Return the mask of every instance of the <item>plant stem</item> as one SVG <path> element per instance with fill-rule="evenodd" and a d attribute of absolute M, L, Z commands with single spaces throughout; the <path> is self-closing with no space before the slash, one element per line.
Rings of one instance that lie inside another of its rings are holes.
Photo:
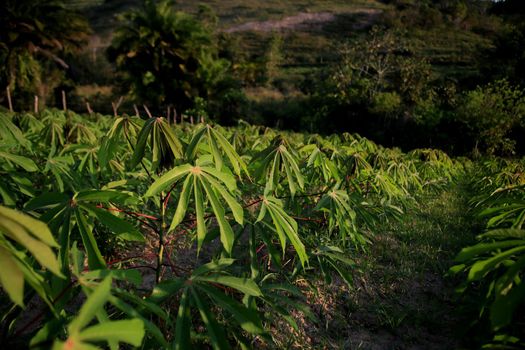
<path fill-rule="evenodd" d="M 161 279 L 161 275 L 163 263 L 164 246 L 165 244 L 164 239 L 166 227 L 166 205 L 164 204 L 165 200 L 163 191 L 160 196 L 161 218 L 161 226 L 159 232 L 158 231 L 159 237 L 159 246 L 157 256 L 156 282 L 159 283 Z"/>

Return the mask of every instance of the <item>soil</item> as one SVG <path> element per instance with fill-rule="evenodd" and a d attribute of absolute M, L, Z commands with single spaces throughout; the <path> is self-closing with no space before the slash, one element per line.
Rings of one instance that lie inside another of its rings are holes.
<path fill-rule="evenodd" d="M 340 16 L 345 16 L 354 15 L 364 17 L 354 25 L 357 27 L 354 29 L 359 29 L 365 26 L 369 23 L 373 22 L 374 19 L 382 10 L 374 9 L 364 8 L 362 9 L 357 9 L 351 12 L 346 12 L 337 14 L 329 12 L 306 13 L 306 12 L 299 13 L 295 15 L 286 17 L 280 20 L 254 21 L 245 23 L 231 27 L 224 31 L 228 33 L 248 31 L 268 32 L 275 31 L 298 30 L 310 29 L 321 26 L 327 23 L 335 21 Z"/>

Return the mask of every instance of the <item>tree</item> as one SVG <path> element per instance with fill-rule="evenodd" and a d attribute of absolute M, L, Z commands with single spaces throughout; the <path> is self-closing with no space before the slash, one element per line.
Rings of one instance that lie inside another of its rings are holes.
<path fill-rule="evenodd" d="M 22 101 L 24 94 L 33 95 L 40 89 L 40 95 L 46 95 L 44 85 L 50 85 L 50 76 L 58 76 L 55 83 L 63 77 L 63 73 L 56 73 L 57 70 L 61 71 L 70 68 L 64 58 L 66 54 L 80 48 L 85 41 L 90 30 L 86 20 L 79 14 L 65 7 L 64 2 L 59 0 L 5 0 L 0 3 L 0 86 L 3 92 L 8 85 L 11 91 L 17 91 Z M 42 76 L 46 76 L 46 83 L 43 82 Z M 47 86 L 49 91 L 52 86 Z"/>
<path fill-rule="evenodd" d="M 472 136 L 476 141 L 476 149 L 491 154 L 497 153 L 504 154 L 513 153 L 515 149 L 516 139 L 511 137 L 512 131 L 525 126 L 525 91 L 513 86 L 506 80 L 500 80 L 466 93 L 463 103 L 458 109 L 458 116 L 471 130 Z"/>
<path fill-rule="evenodd" d="M 196 97 L 206 98 L 223 77 L 228 67 L 227 61 L 218 59 L 216 46 L 211 31 L 211 26 L 202 24 L 190 15 L 174 10 L 172 1 L 164 0 L 158 3 L 146 0 L 141 9 L 124 14 L 124 23 L 117 31 L 111 46 L 108 50 L 108 55 L 111 61 L 115 62 L 122 75 L 126 85 L 131 89 L 130 93 L 136 101 L 150 105 L 155 111 L 166 105 L 174 105 L 178 111 L 183 111 L 191 107 Z"/>
<path fill-rule="evenodd" d="M 404 33 L 391 30 L 384 31 L 378 27 L 374 27 L 366 38 L 353 43 L 345 48 L 342 52 L 342 60 L 332 79 L 336 88 L 336 95 L 345 103 L 357 103 L 367 105 L 371 113 L 385 114 L 391 116 L 404 113 L 412 116 L 414 107 L 431 99 L 432 95 L 431 83 L 433 78 L 431 66 L 423 58 L 416 56 L 408 45 Z"/>

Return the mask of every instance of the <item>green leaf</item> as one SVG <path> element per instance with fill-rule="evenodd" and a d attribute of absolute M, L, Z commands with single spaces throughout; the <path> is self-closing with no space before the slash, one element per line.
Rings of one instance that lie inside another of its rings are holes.
<path fill-rule="evenodd" d="M 513 238 L 518 239 L 525 239 L 525 230 L 519 229 L 495 229 L 497 230 L 492 230 L 485 233 L 479 236 L 479 238 L 484 239 L 509 239 Z"/>
<path fill-rule="evenodd" d="M 153 124 L 156 120 L 156 118 L 151 118 L 146 121 L 137 138 L 137 143 L 136 141 L 134 152 L 131 160 L 130 167 L 132 169 L 136 167 L 142 160 L 144 156 L 148 137 L 153 126 Z"/>
<path fill-rule="evenodd" d="M 189 288 L 186 288 L 183 293 L 180 300 L 180 305 L 177 313 L 175 334 L 175 338 L 171 349 L 180 350 L 191 349 L 190 329 L 191 325 L 190 306 L 190 300 L 188 296 L 189 292 Z"/>
<path fill-rule="evenodd" d="M 185 154 L 187 161 L 191 162 L 194 160 L 196 153 L 197 149 L 197 145 L 200 143 L 201 139 L 206 131 L 208 127 L 204 126 L 203 127 L 197 130 L 194 134 L 191 140 L 186 149 Z"/>
<path fill-rule="evenodd" d="M 511 257 L 521 252 L 525 252 L 525 242 L 524 245 L 513 248 L 498 254 L 493 257 L 489 259 L 478 261 L 471 267 L 468 276 L 468 280 L 471 281 L 478 280 L 482 278 L 491 270 L 495 268 L 498 264 Z"/>
<path fill-rule="evenodd" d="M 144 328 L 144 323 L 138 319 L 133 319 L 131 320 L 125 320 L 105 322 L 90 327 L 81 331 L 78 337 L 81 341 L 108 341 L 123 342 L 136 347 L 140 346 L 145 333 Z"/>
<path fill-rule="evenodd" d="M 241 326 L 245 330 L 250 333 L 256 334 L 260 334 L 264 332 L 261 321 L 258 316 L 257 312 L 253 309 L 249 309 L 240 303 L 222 293 L 216 289 L 199 283 L 198 288 L 202 290 L 217 303 L 217 305 L 231 313 L 234 318 Z"/>
<path fill-rule="evenodd" d="M 176 211 L 171 224 L 169 230 L 170 231 L 174 230 L 183 220 L 185 216 L 187 209 L 190 197 L 191 190 L 193 189 L 193 185 L 194 181 L 192 176 L 187 176 L 184 182 L 180 196 Z"/>
<path fill-rule="evenodd" d="M 177 137 L 173 131 L 172 127 L 166 122 L 164 118 L 160 118 L 160 128 L 167 143 L 173 155 L 177 159 L 181 159 L 183 155 L 182 145 Z"/>
<path fill-rule="evenodd" d="M 212 262 L 207 263 L 198 267 L 193 271 L 192 276 L 197 276 L 210 272 L 221 271 L 230 266 L 235 262 L 235 259 L 227 258 L 220 258 L 222 259 L 212 261 Z"/>
<path fill-rule="evenodd" d="M 0 206 L 0 218 L 4 219 L 3 218 L 15 221 L 17 223 L 22 226 L 34 236 L 49 246 L 54 247 L 59 247 L 46 224 L 43 222 L 21 213 L 12 209 L 7 208 Z M 24 242 L 19 242 L 22 244 Z"/>
<path fill-rule="evenodd" d="M 91 230 L 87 223 L 86 219 L 78 207 L 74 209 L 78 228 L 85 248 L 87 253 L 88 261 L 88 265 L 90 269 L 95 270 L 100 269 L 104 269 L 106 266 L 95 239 Z"/>
<path fill-rule="evenodd" d="M 78 314 L 68 326 L 68 331 L 70 335 L 74 335 L 79 333 L 82 329 L 88 325 L 98 312 L 104 305 L 110 297 L 111 285 L 112 282 L 110 276 L 101 282 L 87 299 L 79 311 Z"/>
<path fill-rule="evenodd" d="M 195 301 L 205 327 L 210 338 L 211 344 L 214 349 L 219 350 L 223 350 L 231 348 L 225 339 L 227 339 L 222 328 L 218 324 L 211 314 L 209 309 L 207 305 L 203 302 L 198 293 L 192 288 L 191 289 L 192 294 Z"/>
<path fill-rule="evenodd" d="M 516 287 L 512 288 L 508 294 L 504 296 L 497 297 L 495 301 L 492 305 L 490 309 L 490 316 L 492 327 L 496 330 L 501 328 L 507 325 L 511 324 L 513 316 L 519 305 L 525 301 L 525 284 L 523 282 Z"/>
<path fill-rule="evenodd" d="M 223 207 L 215 193 L 207 181 L 201 181 L 204 187 L 206 193 L 210 201 L 217 221 L 220 229 L 220 239 L 226 252 L 229 254 L 231 254 L 233 246 L 234 236 L 233 230 L 228 222 L 225 218 L 225 212 Z"/>
<path fill-rule="evenodd" d="M 155 195 L 166 189 L 169 186 L 186 174 L 194 167 L 189 164 L 183 164 L 185 165 L 178 166 L 169 171 L 155 181 L 149 188 L 144 197 L 150 197 Z"/>
<path fill-rule="evenodd" d="M 334 268 L 347 284 L 349 288 L 352 288 L 353 286 L 353 279 L 351 275 L 349 274 L 344 270 L 338 267 L 336 263 L 331 259 L 327 259 L 327 260 L 332 267 Z"/>
<path fill-rule="evenodd" d="M 242 159 L 235 150 L 234 148 L 222 134 L 218 130 L 211 129 L 211 132 L 215 138 L 216 141 L 220 146 L 230 161 L 234 169 L 235 173 L 239 176 L 241 175 L 241 169 L 249 176 L 249 174 L 246 165 Z"/>
<path fill-rule="evenodd" d="M 106 226 L 114 233 L 124 240 L 144 242 L 145 240 L 141 232 L 137 228 L 127 221 L 117 217 L 113 215 L 107 211 L 88 204 L 83 204 L 79 206 L 81 207 L 89 212 L 97 218 L 102 224 Z"/>
<path fill-rule="evenodd" d="M 0 228 L 2 232 L 19 243 L 23 246 L 28 249 L 38 262 L 54 274 L 58 276 L 62 276 L 59 264 L 54 253 L 47 243 L 53 243 L 56 245 L 53 238 L 48 238 L 49 242 L 45 242 L 32 237 L 42 238 L 36 235 L 32 236 L 28 233 L 27 227 L 22 226 L 19 223 L 23 223 L 27 224 L 33 222 L 45 232 L 50 234 L 46 224 L 14 211 L 6 213 L 10 216 L 3 216 L 2 210 L 5 214 L 7 210 L 12 210 L 6 208 L 0 207 Z M 21 219 L 18 223 L 14 221 L 10 218 L 16 218 Z M 36 230 L 34 226 L 32 230 Z"/>
<path fill-rule="evenodd" d="M 199 253 L 206 235 L 206 227 L 204 218 L 203 195 L 202 197 L 201 185 L 199 184 L 198 177 L 194 176 L 193 178 L 194 182 L 194 196 L 196 213 L 197 223 L 197 254 Z"/>
<path fill-rule="evenodd" d="M 266 201 L 263 201 L 263 205 L 267 207 L 277 232 L 280 238 L 284 254 L 285 243 L 284 236 L 286 236 L 290 241 L 295 249 L 303 267 L 308 260 L 305 247 L 298 235 L 298 227 L 296 221 L 292 218 L 283 210 L 281 201 L 273 197 L 266 197 Z"/>
<path fill-rule="evenodd" d="M 104 203 L 113 202 L 122 203 L 131 196 L 128 194 L 116 191 L 106 190 L 105 191 L 99 190 L 86 190 L 88 191 L 83 191 L 76 194 L 75 200 L 79 202 L 89 202 Z"/>
<path fill-rule="evenodd" d="M 207 174 L 201 175 L 206 179 L 221 196 L 226 202 L 232 211 L 232 212 L 237 223 L 241 225 L 243 224 L 243 218 L 244 212 L 242 207 L 224 187 L 211 177 Z M 214 176 L 218 177 L 219 173 L 215 172 Z M 202 170 L 206 171 L 205 169 Z"/>
<path fill-rule="evenodd" d="M 511 240 L 507 241 L 488 243 L 480 243 L 473 246 L 467 247 L 462 249 L 455 259 L 456 262 L 464 262 L 469 260 L 477 256 L 488 252 L 506 248 L 525 244 L 525 240 Z"/>
<path fill-rule="evenodd" d="M 146 318 L 141 315 L 137 310 L 126 303 L 119 298 L 114 296 L 110 295 L 109 299 L 110 303 L 116 307 L 130 317 L 138 318 L 142 321 L 144 325 L 146 330 L 155 338 L 162 348 L 168 348 L 169 346 L 163 334 L 157 326 Z"/>
<path fill-rule="evenodd" d="M 253 280 L 246 278 L 242 278 L 231 276 L 222 275 L 214 274 L 215 275 L 201 276 L 196 276 L 192 278 L 194 281 L 209 282 L 221 284 L 235 289 L 247 295 L 258 297 L 262 296 L 262 292 L 258 286 Z"/>
<path fill-rule="evenodd" d="M 150 296 L 147 300 L 149 300 L 155 303 L 159 304 L 165 300 L 178 292 L 184 285 L 185 280 L 180 278 L 178 279 L 163 281 L 157 284 L 154 288 Z"/>
<path fill-rule="evenodd" d="M 23 308 L 24 304 L 24 277 L 22 272 L 18 266 L 15 260 L 9 251 L 0 245 L 0 283 L 12 301 Z"/>
<path fill-rule="evenodd" d="M 2 158 L 6 160 L 10 161 L 21 167 L 25 170 L 29 172 L 35 172 L 39 170 L 39 169 L 33 160 L 29 159 L 29 158 L 0 151 L 0 159 Z"/>
<path fill-rule="evenodd" d="M 28 201 L 25 205 L 24 208 L 29 211 L 42 208 L 58 204 L 65 203 L 71 198 L 64 193 L 59 193 L 56 192 L 52 193 L 45 193 Z"/>
<path fill-rule="evenodd" d="M 521 256 L 521 257 L 512 263 L 508 264 L 506 272 L 499 277 L 496 281 L 495 286 L 495 293 L 501 295 L 505 295 L 512 286 L 518 281 L 521 281 L 518 277 L 525 269 L 525 256 Z"/>

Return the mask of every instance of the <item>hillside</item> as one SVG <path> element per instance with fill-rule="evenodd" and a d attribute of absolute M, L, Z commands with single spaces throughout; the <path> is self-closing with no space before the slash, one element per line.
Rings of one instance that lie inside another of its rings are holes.
<path fill-rule="evenodd" d="M 225 34 L 234 63 L 263 65 L 272 47 L 278 54 L 276 77 L 270 91 L 266 88 L 251 88 L 249 82 L 244 84 L 249 87 L 246 91 L 250 99 L 280 98 L 301 95 L 312 88 L 311 81 L 315 81 L 330 67 L 339 64 L 341 49 L 344 45 L 364 36 L 372 26 L 389 26 L 392 19 L 394 7 L 375 0 L 340 1 L 336 0 L 314 1 L 307 0 L 279 1 L 248 1 L 230 0 L 226 1 L 206 0 L 198 2 L 181 0 L 175 4 L 176 9 L 198 15 L 200 6 L 206 6 L 218 17 L 217 32 Z M 460 28 L 439 25 L 426 28 L 416 28 L 404 34 L 414 56 L 428 61 L 432 66 L 435 79 L 456 81 L 463 80 L 467 81 L 480 72 L 476 59 L 480 51 L 490 48 L 490 42 L 484 35 L 466 28 Z M 112 1 L 88 0 L 77 0 L 75 6 L 87 14 L 93 30 L 93 35 L 89 47 L 91 51 L 103 52 L 110 42 L 112 33 L 118 24 L 118 16 L 124 12 L 139 6 L 140 0 L 116 0 Z"/>

